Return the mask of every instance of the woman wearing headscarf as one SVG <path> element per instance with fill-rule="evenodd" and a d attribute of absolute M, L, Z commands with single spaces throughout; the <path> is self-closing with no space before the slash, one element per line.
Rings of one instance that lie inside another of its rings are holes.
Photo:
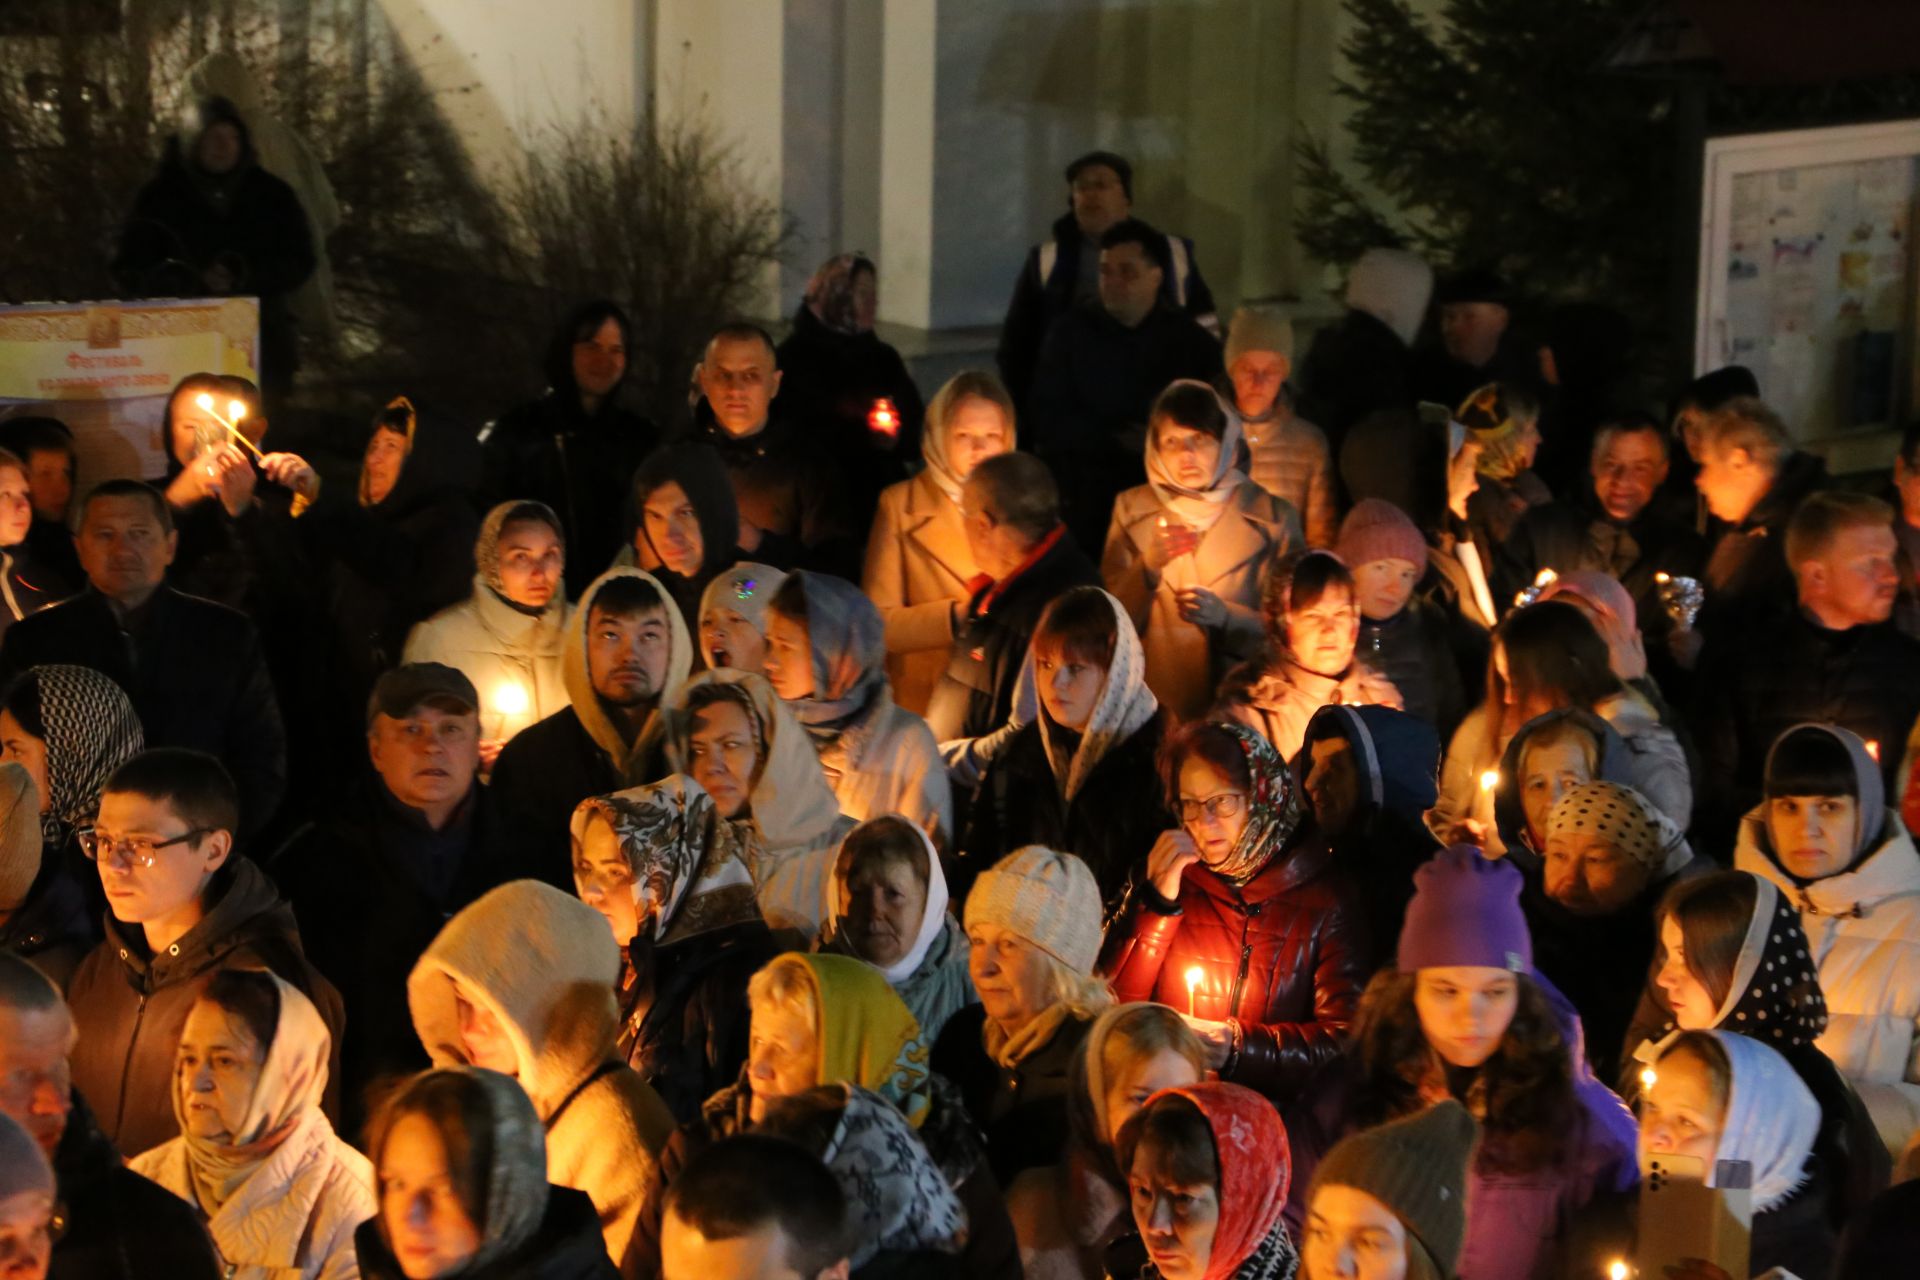
<path fill-rule="evenodd" d="M 1122 1000 L 1155 1000 L 1187 1012 L 1221 1078 L 1288 1099 L 1318 1067 L 1337 1057 L 1371 963 L 1370 946 L 1355 888 L 1344 871 L 1333 866 L 1329 846 L 1305 823 L 1293 774 L 1261 736 L 1237 724 L 1203 722 L 1183 727 L 1166 747 L 1163 786 L 1183 825 L 1160 835 L 1108 936 L 1101 967 Z"/>
<path fill-rule="evenodd" d="M 828 893 L 836 848 L 854 823 L 841 813 L 812 742 L 764 677 L 726 670 L 703 672 L 680 688 L 668 713 L 668 758 L 674 769 L 696 781 L 712 799 L 720 818 L 737 827 L 751 828 L 751 838 L 743 832 L 741 847 L 757 893 L 761 913 L 773 930 L 796 930 L 803 939 L 815 937 L 829 914 Z"/>
<path fill-rule="evenodd" d="M 1016 445 L 1015 412 L 1011 396 L 992 373 L 967 369 L 949 380 L 933 398 L 920 446 L 925 468 L 913 478 L 895 483 L 882 492 L 867 546 L 861 586 L 882 614 L 889 675 L 897 704 L 922 715 L 947 664 L 958 610 L 969 601 L 979 569 L 965 536 L 960 509 L 962 489 L 974 466 L 986 458 L 1012 450 Z"/>
<path fill-rule="evenodd" d="M 1043 613 L 1022 668 L 1016 705 L 1036 702 L 1038 711 L 1014 732 L 990 764 L 973 803 L 969 827 L 960 842 L 959 880 L 1028 844 L 1075 854 L 1092 870 L 1104 905 L 1117 904 L 1132 873 L 1168 819 L 1155 763 L 1168 719 L 1144 681 L 1145 663 L 1137 633 L 1119 601 L 1097 587 L 1078 587 L 1058 596 Z"/>
<path fill-rule="evenodd" d="M 1475 530 L 1475 541 L 1491 549 L 1499 548 L 1528 509 L 1552 501 L 1552 494 L 1531 468 L 1541 443 L 1538 402 L 1519 385 L 1491 383 L 1474 390 L 1459 406 L 1454 416 L 1480 448 L 1475 464 L 1478 486 L 1468 501 L 1468 522 Z"/>
<path fill-rule="evenodd" d="M 1920 1126 L 1920 942 L 1920 858 L 1909 833 L 1887 803 L 1878 765 L 1859 736 L 1835 725 L 1803 724 L 1788 730 L 1773 744 L 1765 765 L 1763 803 L 1743 817 L 1734 865 L 1770 881 L 1797 907 L 1827 1004 L 1830 1025 L 1816 1043 L 1858 1090 L 1890 1152 L 1900 1152 Z"/>
<path fill-rule="evenodd" d="M 62 572 L 35 555 L 33 532 L 36 521 L 28 465 L 19 455 L 0 446 L 0 638 L 12 623 L 69 596 L 75 588 Z"/>
<path fill-rule="evenodd" d="M 748 980 L 777 950 L 759 911 L 748 866 L 757 836 L 750 825 L 728 823 L 698 782 L 678 774 L 664 781 L 581 802 L 571 823 L 575 885 L 582 899 L 604 917 L 620 950 L 618 1054 L 659 1093 L 676 1122 L 693 1120 L 706 1097 L 735 1079 L 749 1052 L 745 999 Z"/>
<path fill-rule="evenodd" d="M 898 814 L 866 820 L 846 836 L 837 855 L 830 899 L 832 918 L 815 948 L 824 953 L 854 956 L 878 969 L 913 1014 L 929 1044 L 937 1040 L 949 1017 L 978 1000 L 967 971 L 969 942 L 949 908 L 949 892 L 941 858 L 926 831 Z"/>
<path fill-rule="evenodd" d="M 1301 1247 L 1304 1280 L 1349 1280 L 1353 1277 L 1447 1280 L 1455 1274 L 1466 1226 L 1467 1175 L 1478 1126 L 1460 1103 L 1449 1099 L 1408 1116 L 1346 1137 L 1317 1165 L 1309 1191 Z"/>
<path fill-rule="evenodd" d="M 24 1128 L 4 1113 L 0 1113 L 0 1237 L 14 1241 L 10 1272 L 15 1280 L 47 1280 L 56 1223 L 56 1191 L 54 1173 L 38 1142 Z"/>
<path fill-rule="evenodd" d="M 608 1253 L 630 1280 L 640 1274 L 629 1248 L 640 1210 L 657 1176 L 657 1157 L 671 1130 L 672 1118 L 656 1092 L 617 1056 L 618 1010 L 614 989 L 621 965 L 611 934 L 592 907 L 540 881 L 520 880 L 496 888 L 455 915 L 418 961 L 406 983 L 416 1033 L 436 1066 L 471 1065 L 498 1071 L 519 1081 L 546 1132 L 547 1174 L 557 1182 L 589 1193 L 599 1213 Z"/>
<path fill-rule="evenodd" d="M 1619 1091 L 1631 1104 L 1642 1090 L 1642 1068 L 1652 1065 L 1681 1032 L 1722 1029 L 1764 1041 L 1787 1060 L 1821 1106 L 1821 1125 L 1814 1149 L 1829 1177 L 1829 1215 L 1837 1230 L 1887 1186 L 1889 1157 L 1859 1097 L 1814 1041 L 1828 1029 L 1828 1011 L 1796 908 L 1774 883 L 1744 871 L 1723 871 L 1679 882 L 1663 897 L 1658 912 L 1659 945 L 1645 993 L 1625 1041 L 1628 1048 L 1621 1060 Z"/>
<path fill-rule="evenodd" d="M 360 1270 L 353 1244 L 354 1231 L 376 1213 L 373 1171 L 366 1158 L 337 1136 L 320 1108 L 332 1039 L 315 1006 L 298 990 L 267 971 L 228 969 L 216 973 L 188 1013 L 179 1044 L 172 1093 L 181 1135 L 133 1159 L 130 1167 L 193 1205 L 207 1228 L 229 1280 L 358 1280 Z"/>
<path fill-rule="evenodd" d="M 882 621 L 872 602 L 852 583 L 830 575 L 801 571 L 785 579 L 769 605 L 766 677 L 816 747 L 822 770 L 843 814 L 857 821 L 889 813 L 901 814 L 930 831 L 942 846 L 949 841 L 953 806 L 947 771 L 926 721 L 893 703 L 883 663 Z"/>
<path fill-rule="evenodd" d="M 1023 1169 L 1056 1162 L 1066 1140 L 1068 1087 L 1074 1054 L 1095 1017 L 1112 1002 L 1106 983 L 1093 973 L 1100 945 L 1101 911 L 1098 888 L 1085 864 L 1072 855 L 1033 846 L 1014 852 L 979 877 L 968 897 L 964 920 L 970 944 L 969 969 L 982 1004 L 953 1016 L 934 1047 L 932 1068 L 958 1086 L 970 1114 L 985 1136 L 994 1174 L 1004 1187 Z"/>
<path fill-rule="evenodd" d="M 549 1183 L 545 1134 L 526 1093 L 509 1077 L 488 1069 L 438 1069 L 417 1075 L 390 1098 L 376 1121 L 368 1150 L 378 1179 L 380 1212 L 356 1232 L 355 1243 L 364 1280 L 430 1280 L 456 1276 L 463 1280 L 612 1280 L 620 1274 L 609 1259 L 592 1200 L 581 1191 Z"/>
<path fill-rule="evenodd" d="M 1165 1090 L 1154 1095 L 1121 1133 L 1116 1152 L 1129 1181 L 1137 1240 L 1148 1260 L 1136 1270 L 1110 1267 L 1112 1276 L 1143 1280 L 1293 1280 L 1300 1261 L 1283 1216 L 1293 1175 L 1288 1135 L 1271 1102 L 1253 1091 L 1230 1083 L 1208 1082 Z"/>
<path fill-rule="evenodd" d="M 1247 478 L 1237 467 L 1242 430 L 1238 415 L 1204 382 L 1182 379 L 1163 390 L 1150 413 L 1145 456 L 1148 482 L 1116 497 L 1102 561 L 1102 582 L 1123 604 L 1143 638 L 1146 684 L 1176 718 L 1193 718 L 1211 704 L 1218 679 L 1230 667 L 1258 651 L 1263 633 L 1259 608 L 1264 577 L 1276 557 L 1304 546 L 1297 511 Z"/>
<path fill-rule="evenodd" d="M 1133 1229 L 1129 1208 L 1128 1179 L 1114 1152 L 1119 1133 L 1150 1097 L 1165 1089 L 1198 1084 L 1207 1074 L 1205 1048 L 1176 1012 L 1158 1004 L 1133 1003 L 1110 1007 L 1095 1020 L 1075 1060 L 1068 1099 L 1069 1136 L 1058 1163 L 1024 1170 L 1007 1191 L 1007 1207 L 1017 1235 L 1027 1280 L 1103 1280 L 1105 1249 Z"/>
<path fill-rule="evenodd" d="M 1764 1043 L 1726 1030 L 1682 1032 L 1652 1063 L 1652 1080 L 1641 1096 L 1639 1146 L 1643 1163 L 1658 1156 L 1693 1156 L 1711 1171 L 1719 1161 L 1745 1161 L 1751 1170 L 1749 1191 L 1752 1216 L 1749 1267 L 1754 1276 L 1782 1270 L 1807 1280 L 1825 1280 L 1834 1255 L 1835 1235 L 1827 1216 L 1827 1175 L 1812 1156 L 1821 1118 L 1818 1103 L 1785 1059 Z"/>
<path fill-rule="evenodd" d="M 698 631 L 701 602 L 709 582 L 746 555 L 738 548 L 740 517 L 726 466 L 712 446 L 699 441 L 685 440 L 665 445 L 650 454 L 632 476 L 632 563 L 651 572 L 675 602 L 690 634 Z M 624 552 L 614 563 L 627 562 Z"/>
<path fill-rule="evenodd" d="M 766 613 L 770 600 L 787 577 L 782 571 L 761 563 L 742 560 L 710 580 L 701 596 L 697 642 L 703 665 L 710 668 L 729 668 L 753 674 L 764 674 L 767 648 Z"/>

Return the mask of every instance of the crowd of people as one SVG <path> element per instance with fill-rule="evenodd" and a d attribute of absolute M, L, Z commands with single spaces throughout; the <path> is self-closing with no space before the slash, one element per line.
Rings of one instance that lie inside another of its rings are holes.
<path fill-rule="evenodd" d="M 1650 1162 L 1746 1163 L 1752 1268 L 1819 1280 L 1899 1275 L 1920 1245 L 1920 864 L 1908 827 L 1920 814 L 1920 429 L 1906 433 L 1886 498 L 1831 480 L 1737 366 L 1635 404 L 1627 355 L 1590 304 L 1561 309 L 1525 344 L 1511 287 L 1487 270 L 1442 279 L 1407 251 L 1373 250 L 1352 267 L 1343 312 L 1295 361 L 1293 326 L 1271 307 L 1217 315 L 1191 243 L 1136 218 L 1127 160 L 1097 151 L 1067 169 L 1069 210 L 1022 267 L 994 371 L 966 370 L 925 396 L 874 330 L 876 263 L 842 254 L 819 269 L 784 343 L 748 321 L 720 327 L 701 353 L 690 420 L 656 428 L 623 398 L 631 322 L 612 301 L 587 302 L 556 333 L 542 396 L 474 430 L 395 398 L 371 413 L 349 468 L 275 448 L 272 401 L 234 377 L 189 376 L 164 405 L 165 475 L 104 477 L 75 501 L 73 435 L 48 416 L 0 421 L 0 1269 L 6 1276 L 762 1280 L 953 1276 L 997 1280 L 1522 1280 L 1595 1275 L 1634 1253 L 1638 1187 Z M 257 162 L 242 113 L 209 101 L 143 201 L 123 261 L 219 238 L 160 231 L 171 217 L 243 227 L 197 268 L 204 284 L 294 289 L 304 237 L 256 225 L 300 213 Z M 1699 1259 L 1686 1280 L 1749 1280 Z"/>

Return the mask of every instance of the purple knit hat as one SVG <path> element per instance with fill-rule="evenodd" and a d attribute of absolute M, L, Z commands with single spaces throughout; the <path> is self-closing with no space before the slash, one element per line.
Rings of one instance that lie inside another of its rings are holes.
<path fill-rule="evenodd" d="M 1431 967 L 1488 967 L 1524 974 L 1533 972 L 1530 932 L 1519 903 L 1523 877 L 1507 859 L 1488 859 L 1472 845 L 1454 845 L 1440 851 L 1414 873 L 1415 893 L 1407 909 L 1399 941 L 1396 967 L 1404 974 Z"/>
<path fill-rule="evenodd" d="M 1369 498 L 1356 503 L 1341 525 L 1335 548 L 1340 558 L 1353 568 L 1382 559 L 1398 559 L 1423 567 L 1428 559 L 1426 542 L 1412 519 L 1396 505 L 1383 499 Z"/>

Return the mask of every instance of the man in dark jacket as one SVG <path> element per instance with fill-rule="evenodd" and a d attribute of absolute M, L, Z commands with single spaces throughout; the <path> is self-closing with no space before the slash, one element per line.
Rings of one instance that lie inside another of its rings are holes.
<path fill-rule="evenodd" d="M 1418 399 L 1457 408 L 1477 389 L 1493 382 L 1530 389 L 1539 385 L 1539 367 L 1536 353 L 1521 342 L 1511 327 L 1514 296 L 1511 286 L 1492 269 L 1481 267 L 1459 272 L 1440 281 L 1433 298 L 1439 313 L 1439 343 L 1415 354 L 1414 391 Z"/>
<path fill-rule="evenodd" d="M 1017 404 L 1026 402 L 1044 341 L 1053 323 L 1075 307 L 1097 303 L 1101 238 L 1108 229 L 1131 216 L 1133 172 L 1129 161 L 1111 152 L 1095 151 L 1079 157 L 1066 168 L 1070 210 L 1054 222 L 1051 238 L 1028 251 L 1003 325 L 996 358 L 1002 378 Z M 1169 234 L 1164 236 L 1166 259 L 1170 266 L 1159 285 L 1163 304 L 1218 332 L 1214 300 L 1198 268 L 1192 240 Z"/>
<path fill-rule="evenodd" d="M 153 1182 L 125 1168 L 120 1154 L 98 1129 L 81 1094 L 71 1086 L 68 1057 L 75 1035 L 74 1021 L 54 984 L 25 961 L 0 953 L 0 1111 L 37 1141 L 54 1168 L 59 1214 L 66 1228 L 54 1246 L 49 1276 L 56 1280 L 139 1280 L 150 1275 L 208 1280 L 220 1274 L 210 1239 L 192 1207 Z"/>
<path fill-rule="evenodd" d="M 1777 736 L 1794 725 L 1809 721 L 1842 726 L 1859 735 L 1877 755 L 1889 795 L 1898 794 L 1896 767 L 1920 709 L 1920 641 L 1899 632 L 1889 621 L 1898 587 L 1891 508 L 1877 497 L 1830 491 L 1810 497 L 1797 509 L 1782 541 L 1797 583 L 1797 610 L 1753 631 L 1712 636 L 1701 661 L 1701 682 L 1691 721 L 1702 761 L 1695 822 L 1708 850 L 1730 849 L 1739 818 L 1761 800 L 1765 757 Z"/>
<path fill-rule="evenodd" d="M 1025 415 L 1034 426 L 1033 450 L 1050 463 L 1061 481 L 1067 523 L 1084 546 L 1103 543 L 1115 494 L 1145 480 L 1144 455 L 1148 419 L 1155 400 L 1171 381 L 1185 377 L 1211 382 L 1223 374 L 1222 351 L 1216 339 L 1184 312 L 1166 304 L 1161 293 L 1171 268 L 1164 236 L 1140 220 L 1128 218 L 1109 228 L 1101 238 L 1098 305 L 1079 306 L 1058 318 L 1042 346 Z"/>
<path fill-rule="evenodd" d="M 1412 346 L 1425 317 L 1433 286 L 1431 269 L 1420 258 L 1404 250 L 1377 248 L 1362 254 L 1350 272 L 1344 297 L 1347 310 L 1338 322 L 1318 332 L 1294 376 L 1296 412 L 1325 431 L 1334 458 L 1340 458 L 1348 430 L 1368 415 L 1382 411 L 1410 411 L 1414 403 Z"/>
<path fill-rule="evenodd" d="M 581 800 L 663 778 L 671 771 L 666 762 L 662 708 L 690 671 L 692 646 L 688 631 L 658 581 L 640 570 L 621 568 L 608 571 L 588 587 L 574 609 L 564 642 L 563 673 L 572 704 L 515 735 L 501 751 L 489 785 L 504 820 L 516 874 L 540 879 L 574 893 L 570 821 Z"/>
<path fill-rule="evenodd" d="M 124 688 L 138 713 L 148 745 L 191 748 L 213 754 L 225 763 L 241 787 L 242 832 L 258 832 L 278 808 L 286 787 L 286 736 L 261 642 L 252 622 L 238 611 L 173 590 L 164 580 L 178 544 L 169 507 L 157 490 L 134 480 L 111 480 L 96 487 L 83 503 L 78 545 L 90 588 L 72 599 L 12 625 L 0 645 L 0 683 L 37 664 L 64 663 L 93 667 Z"/>
<path fill-rule="evenodd" d="M 737 322 L 723 327 L 710 339 L 697 372 L 703 398 L 692 435 L 713 445 L 727 466 L 740 516 L 740 548 L 758 561 L 784 568 L 811 567 L 857 578 L 858 539 L 866 530 L 849 524 L 845 488 L 831 471 L 830 454 L 840 440 L 832 432 L 814 432 L 813 424 L 795 423 L 775 416 L 772 407 L 782 382 L 773 341 L 761 327 Z"/>
<path fill-rule="evenodd" d="M 130 296 L 240 296 L 260 299 L 261 382 L 271 395 L 289 391 L 298 361 L 295 324 L 286 299 L 314 271 L 315 259 L 307 218 L 293 189 L 259 165 L 247 127 L 232 103 L 216 96 L 198 104 L 192 130 L 170 138 L 159 173 L 140 191 L 110 270 Z"/>
<path fill-rule="evenodd" d="M 237 803 L 232 780 L 216 760 L 199 752 L 157 748 L 134 757 L 115 771 L 103 789 L 97 821 L 80 838 L 82 849 L 97 866 L 109 905 L 105 940 L 83 960 L 68 991 L 78 1035 L 72 1058 L 74 1084 L 101 1109 L 102 1130 L 121 1149 L 138 1154 L 179 1134 L 171 1097 L 175 1050 L 190 1008 L 214 972 L 227 967 L 267 968 L 310 996 L 333 1035 L 326 1112 L 336 1118 L 343 1010 L 337 992 L 305 959 L 292 912 L 264 873 L 248 859 L 233 856 Z"/>
<path fill-rule="evenodd" d="M 576 309 L 555 333 L 546 359 L 547 392 L 539 399 L 509 411 L 492 424 L 483 437 L 486 506 L 518 498 L 540 501 L 559 515 L 568 552 L 567 593 L 577 595 L 623 546 L 627 534 L 626 486 L 636 468 L 659 441 L 655 425 L 621 404 L 633 329 L 627 315 L 613 302 L 598 299 Z"/>
<path fill-rule="evenodd" d="M 962 517 L 969 548 L 982 571 L 968 603 L 957 617 L 948 667 L 933 692 L 926 719 L 940 743 L 980 738 L 1009 724 L 1015 684 L 1039 618 L 1051 600 L 1075 585 L 1099 585 L 1098 574 L 1061 521 L 1058 491 L 1046 466 L 1030 454 L 1008 453 L 981 462 L 970 475 L 962 493 Z"/>
<path fill-rule="evenodd" d="M 378 681 L 368 706 L 367 745 L 372 767 L 323 821 L 298 833 L 267 865 L 294 909 L 305 948 L 315 967 L 336 987 L 353 1018 L 342 1050 L 345 1133 L 358 1134 L 368 1114 L 368 1086 L 431 1065 L 414 1034 L 403 979 L 452 914 L 500 882 L 531 871 L 511 865 L 494 797 L 479 784 L 479 697 L 462 672 L 433 662 L 395 667 Z"/>

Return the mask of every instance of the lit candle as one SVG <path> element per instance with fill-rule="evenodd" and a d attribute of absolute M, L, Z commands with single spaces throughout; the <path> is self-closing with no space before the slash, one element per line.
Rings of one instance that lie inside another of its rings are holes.
<path fill-rule="evenodd" d="M 1608 1264 L 1608 1280 L 1630 1280 L 1632 1273 L 1631 1269 L 1625 1260 L 1616 1258 Z"/>
<path fill-rule="evenodd" d="M 1656 572 L 1655 579 L 1656 583 L 1665 584 L 1671 581 L 1671 575 L 1664 571 Z"/>
<path fill-rule="evenodd" d="M 1536 577 L 1534 585 L 1538 587 L 1548 586 L 1557 580 L 1557 574 L 1552 568 L 1543 568 Z"/>
<path fill-rule="evenodd" d="M 1877 762 L 1880 758 L 1880 743 L 1876 740 L 1867 740 L 1864 744 L 1866 750 L 1870 757 Z"/>
<path fill-rule="evenodd" d="M 1185 971 L 1184 978 L 1189 999 L 1189 1017 L 1195 1016 L 1195 995 L 1198 987 L 1203 980 L 1204 972 L 1201 966 L 1195 965 L 1190 967 Z"/>
<path fill-rule="evenodd" d="M 264 457 L 258 447 L 236 427 L 235 421 L 221 415 L 217 410 L 212 395 L 203 392 L 196 396 L 195 402 L 198 407 L 208 414 L 256 457 L 264 461 Z M 244 417 L 246 412 L 246 404 L 237 400 L 229 400 L 228 409 L 233 419 Z"/>
<path fill-rule="evenodd" d="M 1480 775 L 1479 782 L 1480 789 L 1484 792 L 1490 792 L 1498 785 L 1500 778 L 1498 770 L 1490 769 L 1485 771 Z"/>
<path fill-rule="evenodd" d="M 508 722 L 520 720 L 528 711 L 531 702 L 526 688 L 517 681 L 504 680 L 493 689 L 490 701 L 496 722 L 496 727 L 493 737 L 502 741 L 511 736 L 507 729 Z M 516 724 L 515 729 L 523 726 Z"/>
<path fill-rule="evenodd" d="M 895 406 L 891 399 L 882 397 L 875 400 L 870 410 L 868 422 L 870 429 L 891 438 L 897 436 L 900 426 L 900 420 Z"/>
<path fill-rule="evenodd" d="M 1639 1074 L 1639 1079 L 1643 1089 L 1651 1090 L 1657 1081 L 1657 1073 L 1652 1066 L 1646 1066 Z"/>

